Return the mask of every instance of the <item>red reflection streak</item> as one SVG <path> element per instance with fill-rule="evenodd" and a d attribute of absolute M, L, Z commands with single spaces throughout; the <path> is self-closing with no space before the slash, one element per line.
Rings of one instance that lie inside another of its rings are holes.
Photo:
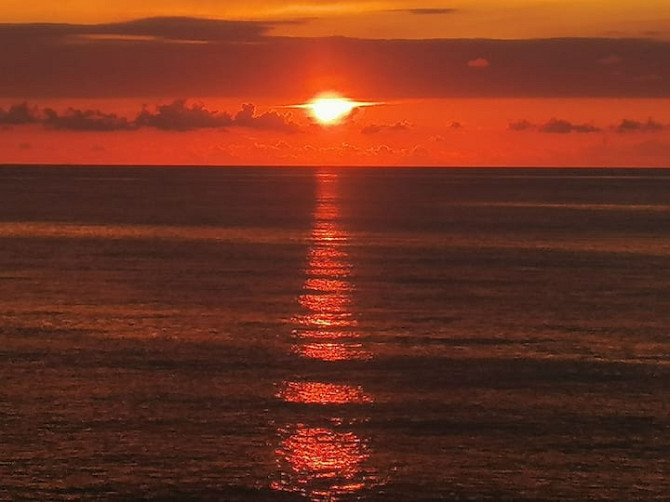
<path fill-rule="evenodd" d="M 355 492 L 365 487 L 369 477 L 363 470 L 362 463 L 369 457 L 366 444 L 352 432 L 339 432 L 328 428 L 318 427 L 309 427 L 299 423 L 294 429 L 281 431 L 285 437 L 277 451 L 279 461 L 282 466 L 282 478 L 271 485 L 273 489 L 303 493 L 314 501 L 325 500 L 337 500 L 343 495 Z"/>
<path fill-rule="evenodd" d="M 346 308 L 351 302 L 351 298 L 347 295 L 336 292 L 329 292 L 325 294 L 310 294 L 302 295 L 299 299 L 299 304 L 313 312 L 326 313 L 347 313 Z"/>
<path fill-rule="evenodd" d="M 293 319 L 300 325 L 310 328 L 322 328 L 326 329 L 335 328 L 349 328 L 357 325 L 356 324 L 355 320 L 350 319 L 351 314 L 337 314 L 318 313 L 300 317 Z"/>
<path fill-rule="evenodd" d="M 365 393 L 360 386 L 355 387 L 347 385 L 318 382 L 286 382 L 276 396 L 287 402 L 294 403 L 329 405 L 356 404 L 370 403 L 373 401 L 372 397 Z"/>
<path fill-rule="evenodd" d="M 342 293 L 351 291 L 351 286 L 349 282 L 344 280 L 316 277 L 309 277 L 304 284 L 304 289 L 318 292 L 331 291 Z"/>
<path fill-rule="evenodd" d="M 347 256 L 344 251 L 326 247 L 316 247 L 311 249 L 308 266 L 306 272 L 308 280 L 315 278 L 333 279 L 337 279 L 341 280 L 349 276 L 351 271 L 351 266 L 346 260 Z M 350 284 L 347 289 L 350 289 Z"/>
<path fill-rule="evenodd" d="M 293 348 L 294 352 L 303 357 L 311 359 L 317 359 L 330 362 L 352 360 L 366 360 L 372 358 L 372 354 L 362 348 L 362 344 L 328 343 L 305 343 L 303 344 L 296 344 Z"/>
<path fill-rule="evenodd" d="M 340 230 L 337 225 L 336 220 L 330 221 L 318 221 L 315 225 L 312 232 L 312 239 L 316 242 L 323 244 L 335 244 L 348 241 L 348 235 Z M 330 214 L 328 217 L 332 217 Z M 318 217 L 318 210 L 317 215 Z"/>
<path fill-rule="evenodd" d="M 294 335 L 302 341 L 311 340 L 330 340 L 353 339 L 357 338 L 361 335 L 355 332 L 342 330 L 338 331 L 331 331 L 320 329 L 315 329 L 313 330 L 298 330 L 294 331 Z"/>
<path fill-rule="evenodd" d="M 353 285 L 347 280 L 351 275 L 351 268 L 345 246 L 350 236 L 338 227 L 340 216 L 336 194 L 336 175 L 320 174 L 318 178 L 319 201 L 314 216 L 315 222 L 311 237 L 313 244 L 309 253 L 303 293 L 297 300 L 304 311 L 292 319 L 298 325 L 294 333 L 296 340 L 292 350 L 301 357 L 331 362 L 351 360 L 366 360 L 373 356 L 354 340 L 361 336 L 355 329 L 357 322 L 351 311 Z M 297 424 L 280 430 L 282 441 L 276 452 L 281 478 L 271 484 L 273 489 L 301 493 L 314 501 L 334 501 L 378 483 L 377 477 L 363 465 L 369 456 L 366 443 L 353 432 Z M 302 382 L 291 381 L 283 383 L 276 396 L 286 402 L 309 405 L 331 406 L 373 403 L 373 398 L 360 387 L 326 382 Z"/>
<path fill-rule="evenodd" d="M 293 321 L 301 327 L 310 328 L 310 332 L 316 332 L 319 338 L 341 338 L 337 330 L 348 330 L 357 324 L 351 312 L 351 292 L 354 288 L 347 279 L 351 273 L 351 267 L 346 250 L 343 245 L 348 239 L 348 234 L 339 228 L 338 223 L 340 216 L 335 191 L 337 178 L 326 175 L 319 177 L 319 201 L 314 215 L 315 223 L 312 235 L 314 244 L 310 250 L 308 262 L 305 272 L 306 278 L 303 289 L 304 293 L 298 299 L 299 304 L 305 309 L 305 313 L 295 316 Z M 357 352 L 343 345 L 334 343 L 315 345 L 302 349 L 298 346 L 294 346 L 294 352 L 304 356 L 328 361 L 343 360 L 349 355 L 353 358 L 359 358 Z M 346 336 L 350 338 L 358 335 L 347 331 Z"/>

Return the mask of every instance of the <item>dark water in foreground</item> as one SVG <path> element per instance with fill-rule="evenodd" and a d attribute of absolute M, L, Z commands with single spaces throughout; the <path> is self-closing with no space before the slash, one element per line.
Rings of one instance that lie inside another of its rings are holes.
<path fill-rule="evenodd" d="M 3 167 L 0 176 L 0 500 L 508 500 L 670 500 L 670 171 L 582 170 L 22 168 Z"/>

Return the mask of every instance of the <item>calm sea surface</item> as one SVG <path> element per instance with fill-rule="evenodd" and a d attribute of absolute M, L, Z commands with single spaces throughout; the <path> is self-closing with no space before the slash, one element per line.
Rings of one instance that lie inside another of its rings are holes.
<path fill-rule="evenodd" d="M 0 167 L 0 500 L 286 501 L 537 500 L 670 500 L 670 170 L 382 169 L 11 167 Z"/>

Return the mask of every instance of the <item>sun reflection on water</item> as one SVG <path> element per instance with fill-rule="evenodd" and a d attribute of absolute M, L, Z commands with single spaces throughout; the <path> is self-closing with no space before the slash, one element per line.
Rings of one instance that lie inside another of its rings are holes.
<path fill-rule="evenodd" d="M 361 465 L 369 458 L 368 444 L 352 432 L 320 427 L 311 427 L 304 424 L 297 425 L 279 430 L 282 440 L 276 452 L 281 464 L 281 474 L 280 479 L 272 483 L 272 488 L 285 491 L 302 493 L 315 501 L 332 501 L 365 488 L 370 482 Z"/>
<path fill-rule="evenodd" d="M 287 402 L 296 403 L 329 405 L 336 404 L 356 404 L 369 403 L 373 402 L 372 397 L 365 393 L 360 386 L 352 386 L 339 384 L 316 382 L 287 382 L 279 392 L 277 396 Z"/>
<path fill-rule="evenodd" d="M 365 349 L 353 310 L 353 269 L 347 250 L 350 235 L 340 227 L 341 216 L 337 189 L 338 175 L 331 173 L 317 173 L 317 200 L 302 293 L 298 298 L 299 312 L 292 320 L 295 328 L 292 352 L 302 358 L 333 364 L 345 361 L 365 361 L 373 355 Z M 279 429 L 280 444 L 275 452 L 280 478 L 271 484 L 272 489 L 301 493 L 314 501 L 334 501 L 378 484 L 378 474 L 369 464 L 370 450 L 369 441 L 350 429 L 353 422 L 334 417 L 327 423 L 310 424 L 308 414 L 296 423 Z M 354 406 L 356 410 L 363 410 L 375 401 L 361 386 L 321 381 L 307 381 L 293 379 L 280 384 L 276 397 L 287 403 L 311 406 Z M 367 416 L 357 416 L 355 422 L 366 422 Z"/>
<path fill-rule="evenodd" d="M 362 344 L 350 343 L 346 344 L 340 343 L 325 343 L 311 342 L 313 343 L 295 344 L 293 348 L 293 352 L 304 358 L 317 359 L 330 362 L 352 360 L 365 360 L 373 358 L 370 352 L 365 350 Z"/>

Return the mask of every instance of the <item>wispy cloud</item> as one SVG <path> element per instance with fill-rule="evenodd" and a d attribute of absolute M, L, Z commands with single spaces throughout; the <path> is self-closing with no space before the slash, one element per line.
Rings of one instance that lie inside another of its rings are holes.
<path fill-rule="evenodd" d="M 451 14 L 459 11 L 459 9 L 451 8 L 414 8 L 410 9 L 398 9 L 394 12 L 403 12 L 416 15 L 440 15 Z"/>
<path fill-rule="evenodd" d="M 36 23 L 15 24 L 0 23 L 0 35 L 8 35 L 16 39 L 33 38 L 38 37 L 38 41 L 44 42 L 50 39 L 62 39 L 68 37 L 88 37 L 100 40 L 175 40 L 198 41 L 250 41 L 259 39 L 275 26 L 286 23 L 286 21 L 272 22 L 204 19 L 184 17 L 155 17 L 115 23 L 93 24 Z"/>

